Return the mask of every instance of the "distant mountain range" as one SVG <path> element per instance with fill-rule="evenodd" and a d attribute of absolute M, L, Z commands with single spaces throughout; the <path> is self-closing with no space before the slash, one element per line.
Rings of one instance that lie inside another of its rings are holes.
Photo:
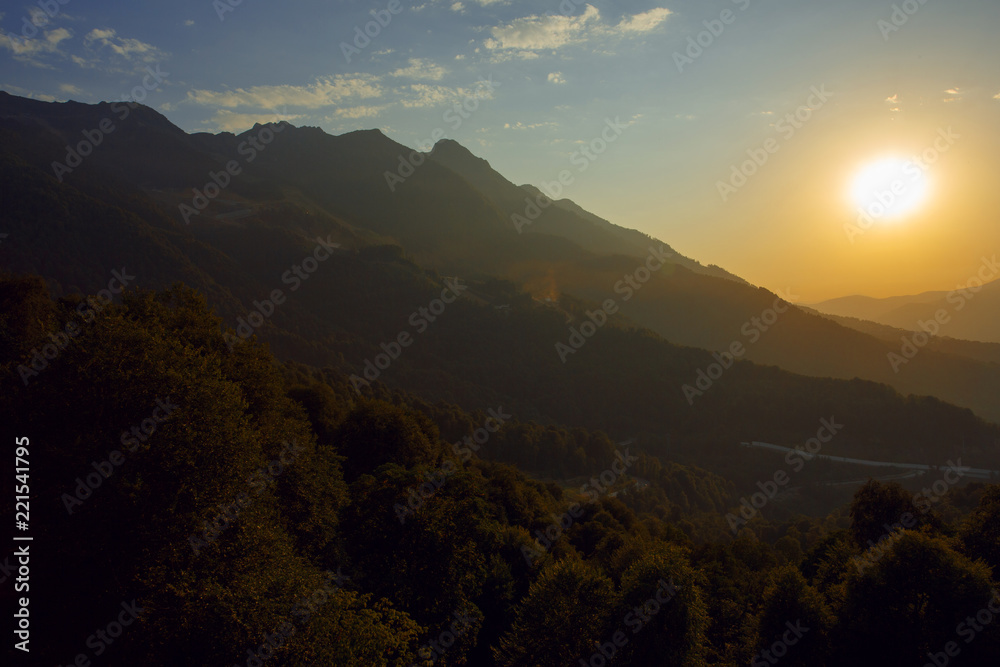
<path fill-rule="evenodd" d="M 388 342 L 410 329 L 410 315 L 434 300 L 455 276 L 467 289 L 407 351 L 378 374 L 380 381 L 475 410 L 494 403 L 512 407 L 520 417 L 602 429 L 621 438 L 641 434 L 691 456 L 718 457 L 722 448 L 746 439 L 792 444 L 814 434 L 820 416 L 852 419 L 853 428 L 832 447 L 845 454 L 938 460 L 961 451 L 981 467 L 996 467 L 998 430 L 970 414 L 1000 423 L 1000 368 L 993 350 L 929 343 L 895 372 L 890 355 L 901 353 L 902 340 L 790 305 L 719 267 L 701 265 L 652 237 L 614 225 L 563 198 L 551 204 L 534 186 L 516 186 L 457 143 L 443 139 L 429 154 L 418 153 L 372 130 L 332 136 L 319 129 L 274 122 L 235 134 L 188 134 L 149 107 L 114 104 L 44 103 L 0 93 L 0 160 L 4 205 L 0 211 L 0 266 L 13 272 L 42 274 L 62 297 L 95 292 L 123 265 L 136 274 L 138 287 L 160 289 L 180 280 L 205 293 L 226 327 L 235 328 L 277 288 L 289 298 L 255 330 L 279 357 L 361 375 Z M 293 295 L 281 277 L 315 249 L 318 237 L 340 244 L 342 253 L 304 280 Z M 641 273 L 651 252 L 669 257 L 664 267 Z M 597 312 L 611 300 L 606 326 Z M 531 220 L 519 233 L 516 215 Z M 904 398 L 893 391 L 938 399 Z"/>
<path fill-rule="evenodd" d="M 849 296 L 812 304 L 813 308 L 822 313 L 866 320 L 910 331 L 921 330 L 920 322 L 933 322 L 937 313 L 944 311 L 948 318 L 941 323 L 940 335 L 973 341 L 1000 343 L 1000 275 L 1000 267 L 994 253 L 983 257 L 980 274 L 987 277 L 985 284 L 978 274 L 952 292 L 935 291 L 925 292 L 917 295 L 880 298 L 861 296 Z"/>

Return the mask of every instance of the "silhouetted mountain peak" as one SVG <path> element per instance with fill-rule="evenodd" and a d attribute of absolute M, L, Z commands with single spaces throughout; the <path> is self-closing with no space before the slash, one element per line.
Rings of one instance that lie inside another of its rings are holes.
<path fill-rule="evenodd" d="M 452 139 L 442 139 L 436 143 L 430 152 L 436 159 L 447 162 L 454 168 L 476 170 L 484 170 L 493 171 L 492 167 L 488 161 L 477 156 L 460 143 Z"/>
<path fill-rule="evenodd" d="M 387 138 L 385 134 L 380 129 L 372 128 L 373 129 L 356 130 L 345 134 L 344 136 L 351 135 L 362 137 L 383 138 Z"/>
<path fill-rule="evenodd" d="M 295 126 L 286 121 L 283 120 L 275 122 L 259 123 L 260 122 L 254 124 L 252 131 L 258 131 L 262 128 L 268 128 L 274 130 L 283 131 L 290 128 L 295 129 Z M 319 129 L 318 127 L 313 129 Z"/>

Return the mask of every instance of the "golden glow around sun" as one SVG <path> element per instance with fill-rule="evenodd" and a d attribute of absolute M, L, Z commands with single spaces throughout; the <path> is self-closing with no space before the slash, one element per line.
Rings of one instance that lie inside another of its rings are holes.
<path fill-rule="evenodd" d="M 865 215 L 874 222 L 895 221 L 915 212 L 928 198 L 930 191 L 930 181 L 925 167 L 912 160 L 896 157 L 887 157 L 864 166 L 855 176 L 851 186 L 850 195 L 851 201 L 861 215 Z"/>

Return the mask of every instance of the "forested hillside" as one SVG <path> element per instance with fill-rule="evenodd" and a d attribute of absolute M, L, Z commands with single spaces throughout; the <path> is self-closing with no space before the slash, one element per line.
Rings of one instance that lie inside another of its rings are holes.
<path fill-rule="evenodd" d="M 862 323 L 843 326 L 583 210 L 568 200 L 555 203 L 529 234 L 510 228 L 510 206 L 538 191 L 515 186 L 458 145 L 445 142 L 398 191 L 386 192 L 384 173 L 404 148 L 376 131 L 336 136 L 283 123 L 256 126 L 246 134 L 188 134 L 142 105 L 48 105 L 0 94 L 0 395 L 5 432 L 31 460 L 33 658 L 59 665 L 463 665 L 508 667 L 632 665 L 903 665 L 949 658 L 949 664 L 990 665 L 999 657 L 1000 486 L 999 368 L 991 346 L 936 339 L 898 376 L 885 361 L 900 332 Z M 117 108 L 130 114 L 92 157 L 70 173 L 51 172 L 67 140 Z M 205 198 L 206 174 L 218 174 L 240 146 L 267 130 L 274 139 L 217 197 Z M 16 580 L 3 574 L 0 596 L 14 604 Z M 3 494 L 3 509 L 13 516 L 15 493 Z M 186 212 L 200 191 L 208 206 Z M 861 465 L 813 455 L 867 459 Z"/>
<path fill-rule="evenodd" d="M 236 344 L 200 296 L 183 286 L 159 293 L 127 290 L 121 304 L 79 303 L 78 295 L 53 302 L 39 279 L 9 277 L 0 282 L 0 330 L 5 428 L 29 438 L 32 461 L 36 534 L 34 567 L 47 576 L 37 581 L 37 655 L 49 663 L 72 664 L 80 654 L 95 664 L 384 665 L 770 664 L 776 655 L 789 665 L 916 664 L 953 646 L 962 649 L 952 664 L 986 665 L 1000 657 L 1000 625 L 982 620 L 1000 610 L 995 578 L 1000 508 L 998 488 L 974 484 L 951 491 L 926 510 L 898 485 L 870 483 L 857 493 L 848 511 L 822 520 L 800 516 L 777 525 L 757 520 L 733 538 L 723 517 L 740 502 L 731 483 L 702 469 L 659 461 L 598 432 L 539 424 L 505 404 L 485 404 L 473 411 L 378 386 L 359 396 L 346 373 L 277 361 L 253 339 Z M 48 345 L 49 358 L 25 386 L 18 375 L 19 360 Z M 504 460 L 537 470 L 529 477 Z"/>

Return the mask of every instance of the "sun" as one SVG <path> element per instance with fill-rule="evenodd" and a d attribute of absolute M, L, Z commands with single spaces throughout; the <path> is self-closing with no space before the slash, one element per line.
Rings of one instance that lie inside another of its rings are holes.
<path fill-rule="evenodd" d="M 924 204 L 930 193 L 930 181 L 925 167 L 916 161 L 897 157 L 885 157 L 864 166 L 853 179 L 850 190 L 850 196 L 852 203 L 860 213 L 875 221 L 897 221 L 914 213 Z"/>

